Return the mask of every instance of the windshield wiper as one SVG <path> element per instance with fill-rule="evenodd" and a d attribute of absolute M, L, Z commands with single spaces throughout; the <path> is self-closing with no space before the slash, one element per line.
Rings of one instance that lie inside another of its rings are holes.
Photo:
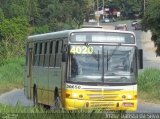
<path fill-rule="evenodd" d="M 99 49 L 98 51 L 98 72 L 99 70 Z"/>
<path fill-rule="evenodd" d="M 112 52 L 110 56 L 107 58 L 107 61 L 108 63 L 114 54 L 118 49 L 121 45 L 121 44 L 120 42 Z"/>

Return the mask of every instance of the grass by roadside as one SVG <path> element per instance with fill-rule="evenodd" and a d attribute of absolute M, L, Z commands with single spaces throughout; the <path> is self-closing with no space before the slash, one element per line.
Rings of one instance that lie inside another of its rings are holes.
<path fill-rule="evenodd" d="M 13 58 L 15 59 L 11 59 L 7 61 L 2 65 L 0 65 L 0 94 L 4 93 L 5 92 L 9 91 L 15 88 L 21 88 L 23 87 L 24 71 L 24 65 L 25 59 L 23 58 Z"/>
<path fill-rule="evenodd" d="M 146 102 L 159 103 L 160 103 L 160 89 L 159 91 L 160 83 L 160 70 L 158 69 L 148 69 L 144 70 L 144 71 L 140 73 L 138 80 L 138 91 L 140 99 L 141 100 Z"/>
<path fill-rule="evenodd" d="M 0 118 L 7 117 L 9 118 L 10 117 L 17 119 L 49 119 L 104 119 L 104 118 L 108 119 L 108 117 L 106 117 L 106 114 L 110 112 L 105 112 L 101 110 L 97 110 L 94 112 L 91 110 L 77 110 L 73 111 L 61 110 L 47 110 L 42 107 L 23 107 L 18 105 L 15 107 L 11 106 L 3 105 L 0 104 Z M 112 114 L 118 116 L 119 114 L 120 113 L 112 112 Z"/>
<path fill-rule="evenodd" d="M 34 107 L 26 107 L 18 105 L 14 106 L 7 105 L 1 104 L 0 105 L 0 112 L 3 113 L 41 113 L 39 112 L 44 113 L 45 112 L 44 108 L 40 108 L 36 107 L 32 108 Z"/>

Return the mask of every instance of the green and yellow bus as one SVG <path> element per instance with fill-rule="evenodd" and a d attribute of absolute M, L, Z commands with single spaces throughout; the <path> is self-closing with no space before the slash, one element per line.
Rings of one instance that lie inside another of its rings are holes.
<path fill-rule="evenodd" d="M 24 83 L 24 92 L 28 99 L 32 99 L 35 105 L 39 103 L 42 104 L 59 108 L 64 108 L 68 110 L 83 109 L 95 109 L 122 110 L 126 110 L 135 111 L 137 108 L 137 85 L 138 69 L 143 69 L 143 51 L 137 48 L 135 35 L 133 32 L 127 31 L 107 30 L 99 28 L 83 28 L 79 29 L 59 31 L 55 32 L 29 36 L 26 41 L 26 75 Z"/>

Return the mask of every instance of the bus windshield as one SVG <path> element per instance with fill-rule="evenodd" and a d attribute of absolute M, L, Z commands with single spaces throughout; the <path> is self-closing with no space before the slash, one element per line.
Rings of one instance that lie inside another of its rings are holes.
<path fill-rule="evenodd" d="M 90 82 L 109 83 L 131 83 L 135 82 L 136 64 L 135 66 L 136 61 L 135 54 L 135 47 L 131 46 L 124 46 L 116 45 L 118 46 L 100 45 L 71 45 L 70 48 L 70 56 L 69 60 L 70 68 L 70 75 L 68 80 L 74 82 Z"/>

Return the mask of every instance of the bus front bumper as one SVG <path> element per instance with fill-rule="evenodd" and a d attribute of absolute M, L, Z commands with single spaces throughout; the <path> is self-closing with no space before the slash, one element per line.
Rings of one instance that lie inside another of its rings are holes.
<path fill-rule="evenodd" d="M 105 100 L 101 101 L 86 100 L 72 99 L 66 98 L 65 103 L 65 109 L 69 110 L 84 109 L 99 109 L 114 110 L 121 110 L 132 111 L 136 111 L 137 109 L 137 100 L 131 100 L 115 101 L 103 101 Z"/>

